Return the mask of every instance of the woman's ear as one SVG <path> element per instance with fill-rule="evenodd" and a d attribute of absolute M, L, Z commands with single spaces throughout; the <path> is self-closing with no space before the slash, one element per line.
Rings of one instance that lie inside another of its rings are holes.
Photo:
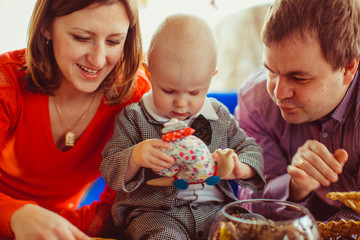
<path fill-rule="evenodd" d="M 41 27 L 40 31 L 44 38 L 48 40 L 51 40 L 51 36 L 48 26 L 47 28 L 47 24 L 45 24 Z"/>
<path fill-rule="evenodd" d="M 344 78 L 344 84 L 346 84 L 351 83 L 354 78 L 355 75 L 358 69 L 359 63 L 359 59 L 353 59 L 349 65 L 345 66 Z"/>

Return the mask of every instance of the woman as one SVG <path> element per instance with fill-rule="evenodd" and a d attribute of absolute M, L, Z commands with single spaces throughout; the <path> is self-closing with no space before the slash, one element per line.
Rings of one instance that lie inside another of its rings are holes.
<path fill-rule="evenodd" d="M 114 116 L 126 105 L 139 100 L 143 94 L 149 90 L 149 83 L 138 70 L 142 60 L 142 50 L 137 7 L 137 0 L 65 0 L 59 1 L 37 0 L 29 27 L 28 49 L 6 53 L 0 56 L 0 210 L 0 239 L 14 238 L 19 239 L 89 239 L 81 230 L 90 235 L 98 235 L 102 230 L 102 220 L 110 219 L 109 210 L 113 193 L 106 190 L 100 201 L 71 215 L 65 213 L 77 207 L 84 193 L 92 181 L 99 177 L 99 167 L 101 160 L 101 152 L 106 141 L 112 136 Z M 79 226 L 80 230 L 63 217 L 57 214 L 61 212 Z M 81 213 L 86 211 L 86 221 L 81 222 Z"/>

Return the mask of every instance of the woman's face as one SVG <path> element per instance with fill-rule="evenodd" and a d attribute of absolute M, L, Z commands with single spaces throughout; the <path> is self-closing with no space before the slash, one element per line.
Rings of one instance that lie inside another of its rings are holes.
<path fill-rule="evenodd" d="M 66 84 L 72 86 L 75 90 L 88 93 L 95 91 L 106 77 L 120 60 L 123 54 L 123 50 L 129 26 L 129 19 L 125 7 L 119 2 L 101 5 L 93 4 L 88 7 L 65 16 L 55 18 L 51 29 L 45 33 L 45 37 L 49 36 L 52 41 L 54 54 L 59 70 L 57 77 L 62 78 L 62 84 Z"/>

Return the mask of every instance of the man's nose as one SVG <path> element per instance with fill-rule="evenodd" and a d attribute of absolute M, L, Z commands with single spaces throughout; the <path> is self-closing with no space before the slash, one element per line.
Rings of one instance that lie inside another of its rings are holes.
<path fill-rule="evenodd" d="M 275 81 L 274 95 L 276 98 L 276 99 L 280 100 L 292 97 L 293 95 L 293 91 L 292 87 L 287 78 L 288 77 L 279 76 Z"/>

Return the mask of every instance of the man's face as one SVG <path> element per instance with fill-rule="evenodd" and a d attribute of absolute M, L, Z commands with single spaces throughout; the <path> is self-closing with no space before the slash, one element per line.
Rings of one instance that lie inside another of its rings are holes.
<path fill-rule="evenodd" d="M 283 40 L 279 43 L 270 45 L 269 47 L 264 46 L 264 66 L 268 69 L 267 86 L 267 90 L 273 100 L 280 109 L 283 117 L 288 123 L 298 124 L 312 121 L 320 119 L 327 115 L 339 104 L 346 92 L 349 85 L 344 83 L 344 69 L 334 71 L 331 66 L 325 59 L 321 51 L 320 45 L 317 39 L 309 34 L 306 34 L 306 41 L 299 34 L 295 34 Z"/>

